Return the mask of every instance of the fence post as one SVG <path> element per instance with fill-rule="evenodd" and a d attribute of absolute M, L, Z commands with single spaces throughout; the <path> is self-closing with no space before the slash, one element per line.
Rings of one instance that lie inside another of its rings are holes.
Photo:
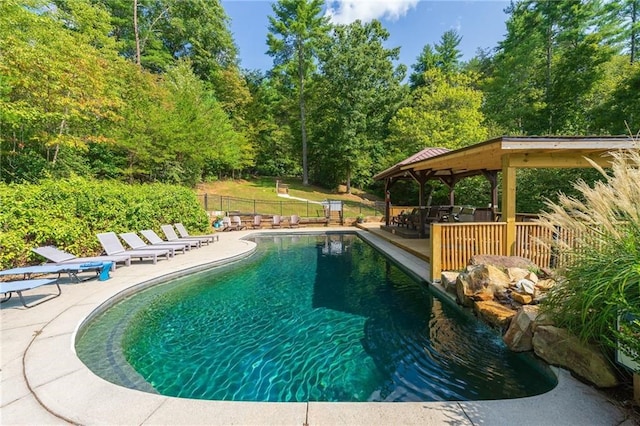
<path fill-rule="evenodd" d="M 256 202 L 255 198 L 253 202 L 254 206 L 253 210 L 254 216 L 257 212 L 256 211 Z"/>
<path fill-rule="evenodd" d="M 284 214 L 283 213 L 283 203 L 284 202 L 280 201 L 280 215 Z"/>
<path fill-rule="evenodd" d="M 205 211 L 206 211 L 210 210 L 208 208 L 208 193 L 205 193 L 204 196 L 204 203 Z"/>

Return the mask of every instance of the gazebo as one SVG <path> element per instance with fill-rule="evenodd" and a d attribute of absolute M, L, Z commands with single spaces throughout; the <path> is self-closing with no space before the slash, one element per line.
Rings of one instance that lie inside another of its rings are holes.
<path fill-rule="evenodd" d="M 400 179 L 410 177 L 420 184 L 420 206 L 422 212 L 424 207 L 424 183 L 430 179 L 438 179 L 450 186 L 451 194 L 456 183 L 468 176 L 483 175 L 490 181 L 492 205 L 497 205 L 497 183 L 500 178 L 502 190 L 500 222 L 504 229 L 504 234 L 501 238 L 501 253 L 492 254 L 516 255 L 516 170 L 520 168 L 587 168 L 592 167 L 587 158 L 604 168 L 610 166 L 611 158 L 608 154 L 613 151 L 640 148 L 640 144 L 627 136 L 504 136 L 452 151 L 448 151 L 442 148 L 429 148 L 376 175 L 374 179 L 385 180 L 385 190 L 389 191 L 394 182 Z M 434 246 L 433 239 L 440 236 L 431 234 L 433 250 L 440 248 Z M 432 250 L 432 271 L 434 260 L 437 254 Z M 387 213 L 389 209 L 387 196 Z"/>

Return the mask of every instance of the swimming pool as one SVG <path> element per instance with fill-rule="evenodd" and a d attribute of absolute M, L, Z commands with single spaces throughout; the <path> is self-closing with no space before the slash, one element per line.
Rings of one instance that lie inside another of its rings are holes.
<path fill-rule="evenodd" d="M 545 365 L 526 355 L 512 353 L 503 345 L 499 335 L 451 305 L 433 297 L 423 284 L 416 282 L 356 235 L 324 235 L 257 236 L 258 252 L 248 260 L 147 289 L 119 303 L 82 328 L 76 346 L 78 356 L 99 376 L 120 385 L 173 396 L 218 400 L 267 401 L 413 401 L 493 399 L 531 396 L 552 389 L 556 378 Z"/>

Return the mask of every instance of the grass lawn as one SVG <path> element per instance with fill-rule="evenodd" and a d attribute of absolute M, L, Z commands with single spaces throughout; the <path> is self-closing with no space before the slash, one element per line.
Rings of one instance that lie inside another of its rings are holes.
<path fill-rule="evenodd" d="M 260 200 L 271 201 L 282 200 L 282 197 L 278 197 L 276 193 L 276 178 L 270 177 L 260 177 L 250 180 L 225 180 L 201 184 L 197 188 L 197 194 L 206 194 Z M 353 188 L 352 194 L 340 193 L 311 185 L 307 186 L 302 185 L 301 179 L 288 178 L 290 179 L 281 179 L 282 183 L 289 185 L 289 196 L 296 197 L 314 201 L 322 201 L 327 199 L 360 202 L 376 201 L 380 201 L 380 197 L 354 189 Z"/>

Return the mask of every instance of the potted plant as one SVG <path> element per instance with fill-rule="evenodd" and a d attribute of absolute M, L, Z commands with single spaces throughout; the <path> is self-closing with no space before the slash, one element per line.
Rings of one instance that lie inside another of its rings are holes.
<path fill-rule="evenodd" d="M 363 223 L 364 221 L 364 215 L 362 214 L 358 214 L 357 219 L 356 217 L 356 222 L 359 223 Z"/>

